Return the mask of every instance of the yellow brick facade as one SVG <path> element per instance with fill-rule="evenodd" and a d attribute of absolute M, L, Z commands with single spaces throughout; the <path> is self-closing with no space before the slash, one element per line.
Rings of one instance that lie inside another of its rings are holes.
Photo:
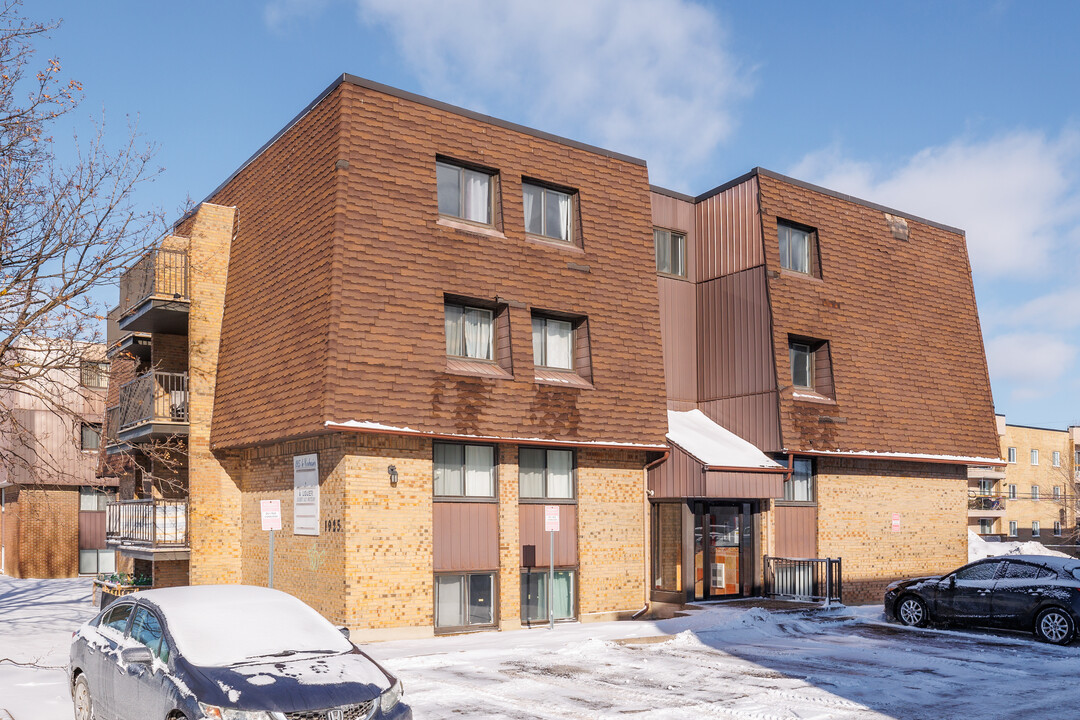
<path fill-rule="evenodd" d="M 1001 440 L 1002 459 L 1009 460 L 1010 448 L 1014 449 L 1015 462 L 1008 462 L 1004 469 L 1006 477 L 992 486 L 992 493 L 1004 499 L 1004 515 L 995 521 L 993 531 L 1009 540 L 1033 540 L 1033 523 L 1039 522 L 1039 536 L 1035 539 L 1050 545 L 1068 535 L 1075 522 L 1074 443 L 1070 431 L 1010 425 L 1005 425 Z M 1062 535 L 1055 538 L 1054 522 L 1060 522 Z M 1010 535 L 1010 522 L 1016 522 L 1016 535 Z M 1037 451 L 1037 464 L 1032 462 L 1032 450 Z M 974 529 L 978 532 L 978 520 L 972 517 Z M 1054 452 L 1058 452 L 1058 464 L 1054 463 Z M 1060 499 L 1053 498 L 1056 487 Z M 1015 485 L 1015 500 L 1012 494 Z"/>

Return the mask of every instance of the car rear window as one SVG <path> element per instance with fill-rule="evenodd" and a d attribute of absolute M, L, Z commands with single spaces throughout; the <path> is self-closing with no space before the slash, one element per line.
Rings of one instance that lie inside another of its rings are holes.
<path fill-rule="evenodd" d="M 1055 571 L 1045 567 L 1040 569 L 1039 576 L 1038 574 L 1039 579 L 1056 578 L 1058 577 L 1058 573 Z"/>

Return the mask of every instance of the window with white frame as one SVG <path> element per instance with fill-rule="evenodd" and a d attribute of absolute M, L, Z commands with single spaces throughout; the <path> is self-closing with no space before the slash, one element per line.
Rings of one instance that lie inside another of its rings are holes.
<path fill-rule="evenodd" d="M 1052 467 L 1061 467 L 1061 455 L 1060 451 L 1052 451 Z"/>
<path fill-rule="evenodd" d="M 532 318 L 533 356 L 535 366 L 572 370 L 574 366 L 573 358 L 574 352 L 574 342 L 573 323 L 569 321 L 535 314 Z"/>
<path fill-rule="evenodd" d="M 682 277 L 686 277 L 686 238 L 684 234 L 654 227 L 654 235 L 657 272 Z"/>
<path fill-rule="evenodd" d="M 984 535 L 993 534 L 993 529 L 994 519 L 983 518 L 979 520 L 979 534 Z"/>
<path fill-rule="evenodd" d="M 434 496 L 442 497 L 495 498 L 495 476 L 494 447 L 489 445 L 472 445 L 436 442 L 433 445 L 433 474 Z"/>
<path fill-rule="evenodd" d="M 1031 527 L 1032 537 L 1040 537 L 1040 521 L 1032 521 Z"/>
<path fill-rule="evenodd" d="M 792 473 L 784 482 L 784 501 L 814 502 L 815 498 L 813 463 L 812 459 L 804 458 L 794 458 L 792 466 Z"/>
<path fill-rule="evenodd" d="M 1017 486 L 1014 484 L 1010 484 L 1008 487 L 1008 496 L 1010 500 L 1016 500 L 1018 496 L 1017 490 Z"/>
<path fill-rule="evenodd" d="M 1054 527 L 1053 532 L 1054 536 L 1060 537 L 1062 535 L 1061 522 L 1059 521 L 1054 521 Z"/>
<path fill-rule="evenodd" d="M 527 233 L 566 242 L 573 242 L 573 201 L 574 195 L 523 181 L 522 187 L 525 221 L 525 229 Z"/>
<path fill-rule="evenodd" d="M 1031 499 L 1037 501 L 1040 499 L 1040 489 L 1038 485 L 1031 485 Z"/>
<path fill-rule="evenodd" d="M 814 354 L 809 344 L 797 342 L 789 342 L 789 355 L 792 377 L 792 385 L 799 388 L 814 389 Z"/>
<path fill-rule="evenodd" d="M 524 499 L 573 499 L 575 495 L 574 468 L 574 451 L 526 447 L 519 447 L 519 496 Z"/>
<path fill-rule="evenodd" d="M 437 161 L 436 168 L 439 214 L 484 224 L 492 224 L 494 195 L 493 188 L 493 177 L 491 173 L 468 168 L 441 161 Z"/>
<path fill-rule="evenodd" d="M 447 303 L 445 307 L 446 352 L 448 356 L 490 361 L 494 360 L 494 314 L 492 310 Z"/>
<path fill-rule="evenodd" d="M 813 256 L 816 232 L 812 229 L 782 222 L 778 222 L 778 235 L 781 263 L 783 269 L 806 274 L 813 274 Z"/>
<path fill-rule="evenodd" d="M 1016 537 L 1018 533 L 1018 525 L 1017 521 L 1009 521 L 1009 530 L 1008 535 L 1011 537 Z"/>
<path fill-rule="evenodd" d="M 1007 459 L 1008 463 L 1013 464 L 1017 462 L 1017 447 L 1009 447 L 1007 450 Z"/>
<path fill-rule="evenodd" d="M 1032 449 L 1030 452 L 1030 464 L 1036 467 L 1039 463 L 1039 449 Z"/>
<path fill-rule="evenodd" d="M 1053 500 L 1061 500 L 1061 486 L 1053 486 Z"/>
<path fill-rule="evenodd" d="M 490 625 L 494 624 L 494 575 L 490 573 L 435 574 L 435 626 L 440 629 Z"/>

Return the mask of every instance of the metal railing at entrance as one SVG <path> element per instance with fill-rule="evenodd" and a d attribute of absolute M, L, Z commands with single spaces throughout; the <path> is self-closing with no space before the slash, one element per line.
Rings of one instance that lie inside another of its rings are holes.
<path fill-rule="evenodd" d="M 840 558 L 785 558 L 765 556 L 764 594 L 769 597 L 797 600 L 842 603 L 842 563 Z"/>

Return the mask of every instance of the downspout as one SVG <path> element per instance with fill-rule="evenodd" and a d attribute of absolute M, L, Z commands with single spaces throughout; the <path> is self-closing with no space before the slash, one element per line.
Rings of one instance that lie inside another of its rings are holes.
<path fill-rule="evenodd" d="M 643 470 L 644 496 L 644 504 L 642 516 L 643 534 L 643 540 L 649 537 L 649 503 L 648 472 L 666 461 L 670 455 L 670 447 L 663 452 L 660 458 L 650 463 L 646 464 Z M 636 620 L 647 612 L 649 607 L 650 581 L 650 562 L 649 553 L 643 553 L 643 576 L 645 580 L 643 602 L 643 607 L 631 616 L 631 620 Z"/>

